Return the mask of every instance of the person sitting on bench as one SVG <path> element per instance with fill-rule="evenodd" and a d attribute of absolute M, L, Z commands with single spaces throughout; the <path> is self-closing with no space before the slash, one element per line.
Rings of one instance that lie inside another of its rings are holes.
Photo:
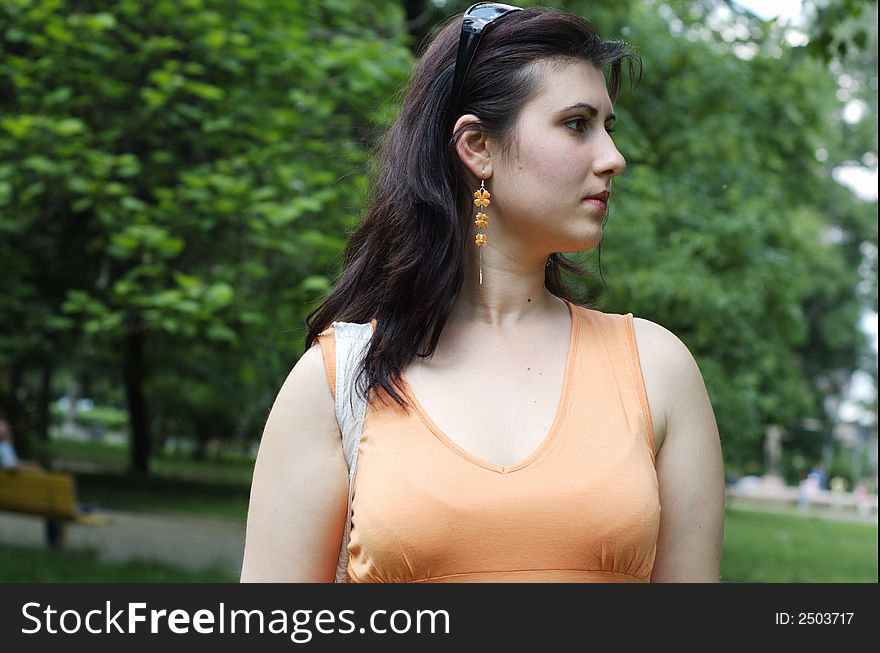
<path fill-rule="evenodd" d="M 42 467 L 36 462 L 21 460 L 18 457 L 14 447 L 11 428 L 7 420 L 0 418 L 0 469 L 7 470 L 19 470 L 42 471 Z"/>

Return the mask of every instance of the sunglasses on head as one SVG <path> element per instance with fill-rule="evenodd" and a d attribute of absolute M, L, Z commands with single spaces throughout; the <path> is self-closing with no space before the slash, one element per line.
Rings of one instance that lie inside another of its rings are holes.
<path fill-rule="evenodd" d="M 450 96 L 450 116 L 454 118 L 454 114 L 459 102 L 465 80 L 479 44 L 487 28 L 495 21 L 504 16 L 517 11 L 522 11 L 522 8 L 500 3 L 482 2 L 471 6 L 464 13 L 453 81 L 452 90 Z"/>

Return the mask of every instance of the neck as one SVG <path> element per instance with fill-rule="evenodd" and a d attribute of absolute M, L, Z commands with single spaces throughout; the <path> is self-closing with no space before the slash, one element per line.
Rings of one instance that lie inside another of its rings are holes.
<path fill-rule="evenodd" d="M 564 306 L 563 302 L 548 291 L 544 284 L 547 257 L 543 256 L 529 260 L 521 256 L 511 256 L 498 249 L 490 249 L 487 245 L 482 253 L 482 285 L 480 281 L 479 249 L 466 259 L 464 283 L 449 319 L 450 323 L 502 329 L 506 327 L 544 319 L 552 314 L 556 314 Z"/>

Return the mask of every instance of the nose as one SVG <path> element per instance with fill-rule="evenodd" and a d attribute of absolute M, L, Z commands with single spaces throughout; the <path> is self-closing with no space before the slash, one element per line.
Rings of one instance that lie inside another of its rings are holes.
<path fill-rule="evenodd" d="M 600 176 L 606 176 L 610 179 L 624 172 L 626 168 L 626 160 L 616 147 L 610 135 L 606 133 L 605 141 L 598 154 L 595 161 L 596 174 Z"/>

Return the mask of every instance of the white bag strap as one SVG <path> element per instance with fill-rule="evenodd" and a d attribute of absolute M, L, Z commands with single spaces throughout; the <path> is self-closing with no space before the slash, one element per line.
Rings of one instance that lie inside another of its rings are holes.
<path fill-rule="evenodd" d="M 355 387 L 356 376 L 361 362 L 365 356 L 372 334 L 372 323 L 361 323 L 333 322 L 335 339 L 336 361 L 336 380 L 335 403 L 336 416 L 342 435 L 344 456 L 349 469 L 349 479 L 348 502 L 345 526 L 334 581 L 338 583 L 348 582 L 348 545 L 350 536 L 353 487 L 356 470 L 359 444 L 366 407 L 366 403 Z"/>

